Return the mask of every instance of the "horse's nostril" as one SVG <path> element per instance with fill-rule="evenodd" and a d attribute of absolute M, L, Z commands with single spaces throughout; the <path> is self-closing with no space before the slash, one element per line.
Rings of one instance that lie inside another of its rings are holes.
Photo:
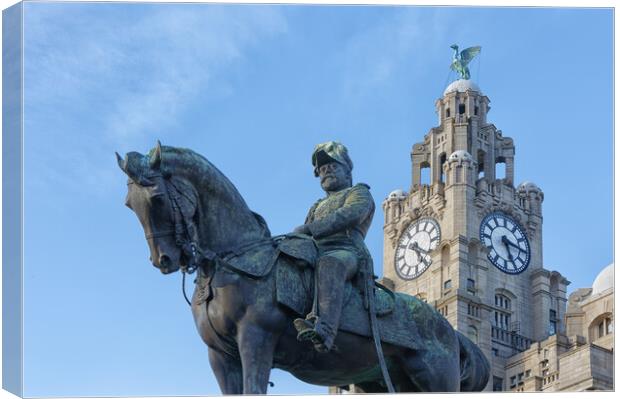
<path fill-rule="evenodd" d="M 168 268 L 171 266 L 171 259 L 166 255 L 161 255 L 159 261 L 160 267 L 167 269 Z"/>

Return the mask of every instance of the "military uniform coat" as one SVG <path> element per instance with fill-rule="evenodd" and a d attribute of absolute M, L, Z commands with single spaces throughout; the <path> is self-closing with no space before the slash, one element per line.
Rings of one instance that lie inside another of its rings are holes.
<path fill-rule="evenodd" d="M 305 223 L 317 243 L 321 256 L 326 255 L 331 252 L 343 250 L 357 254 L 358 258 L 370 256 L 364 241 L 365 237 L 374 216 L 375 204 L 369 190 L 370 186 L 360 183 L 353 186 L 331 194 L 315 203 L 311 208 L 306 218 Z"/>

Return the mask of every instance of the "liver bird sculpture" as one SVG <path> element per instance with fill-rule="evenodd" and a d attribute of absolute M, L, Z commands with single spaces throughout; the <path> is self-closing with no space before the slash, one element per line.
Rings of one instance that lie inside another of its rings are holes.
<path fill-rule="evenodd" d="M 476 46 L 470 47 L 464 50 L 459 53 L 459 49 L 458 45 L 454 44 L 450 46 L 454 51 L 453 60 L 450 68 L 460 74 L 461 79 L 470 79 L 470 74 L 469 69 L 467 66 L 474 57 L 479 54 L 481 50 L 481 46 Z"/>

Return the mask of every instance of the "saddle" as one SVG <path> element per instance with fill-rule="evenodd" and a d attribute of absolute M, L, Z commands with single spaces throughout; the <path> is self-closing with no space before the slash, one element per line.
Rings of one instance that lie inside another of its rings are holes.
<path fill-rule="evenodd" d="M 300 317 L 305 317 L 311 310 L 314 297 L 314 267 L 318 258 L 318 249 L 313 239 L 305 235 L 291 234 L 275 239 L 276 251 L 272 245 L 257 245 L 244 252 L 245 257 L 234 254 L 223 259 L 223 266 L 236 273 L 255 279 L 265 278 L 275 269 L 276 286 L 278 303 L 288 308 Z M 393 292 L 382 286 L 376 284 L 374 292 L 375 307 L 381 340 L 384 342 L 413 349 L 422 349 L 423 343 L 414 316 L 417 309 L 424 306 L 423 302 L 412 296 Z M 345 285 L 344 298 L 339 330 L 372 338 L 368 308 L 364 298 L 363 281 L 358 277 Z M 210 296 L 209 282 L 200 279 L 199 286 L 200 294 L 197 298 L 198 303 L 209 301 Z"/>

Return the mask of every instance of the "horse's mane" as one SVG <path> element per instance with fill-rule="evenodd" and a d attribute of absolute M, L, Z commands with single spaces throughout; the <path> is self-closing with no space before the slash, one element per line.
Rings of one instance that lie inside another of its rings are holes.
<path fill-rule="evenodd" d="M 210 187 L 217 185 L 221 185 L 220 190 L 224 191 L 237 206 L 253 214 L 258 223 L 264 228 L 265 234 L 270 236 L 270 231 L 263 217 L 250 209 L 243 198 L 234 185 L 221 171 L 203 156 L 190 149 L 161 145 L 161 152 L 162 157 L 161 168 L 161 172 L 165 175 L 182 175 L 192 181 L 196 189 L 200 192 L 210 191 Z M 147 155 L 148 160 L 156 148 L 152 148 Z"/>

